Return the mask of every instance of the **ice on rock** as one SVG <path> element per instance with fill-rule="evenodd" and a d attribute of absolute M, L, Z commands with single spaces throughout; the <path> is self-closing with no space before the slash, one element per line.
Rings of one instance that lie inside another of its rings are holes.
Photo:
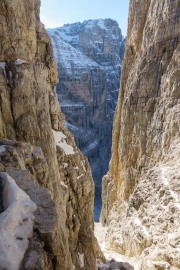
<path fill-rule="evenodd" d="M 0 216 L 0 263 L 1 269 L 18 270 L 27 248 L 29 244 L 29 240 L 32 236 L 33 231 L 33 227 L 34 213 L 36 209 L 36 205 L 24 191 L 17 186 L 15 181 L 6 173 L 0 173 L 0 177 L 2 181 L 3 189 L 3 205 L 5 210 Z"/>

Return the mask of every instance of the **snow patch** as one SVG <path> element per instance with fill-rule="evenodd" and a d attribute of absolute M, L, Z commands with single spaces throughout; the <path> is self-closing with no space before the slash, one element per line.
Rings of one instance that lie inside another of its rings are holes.
<path fill-rule="evenodd" d="M 93 20 L 88 20 L 84 21 L 84 22 L 86 26 L 86 28 L 91 28 L 95 25 L 95 21 Z"/>
<path fill-rule="evenodd" d="M 161 206 L 164 210 L 165 208 L 166 210 L 167 206 L 161 204 Z"/>
<path fill-rule="evenodd" d="M 107 28 L 104 23 L 104 20 L 102 19 L 98 19 L 97 24 L 101 29 L 107 30 Z"/>
<path fill-rule="evenodd" d="M 68 186 L 63 182 L 65 181 L 61 181 L 60 185 L 61 183 L 61 187 L 62 186 L 66 188 L 68 188 Z"/>
<path fill-rule="evenodd" d="M 170 189 L 169 190 L 171 195 L 175 200 L 178 204 L 179 201 L 179 197 L 175 192 Z"/>
<path fill-rule="evenodd" d="M 81 161 L 82 166 L 84 171 L 86 171 L 85 164 L 84 166 L 84 161 Z"/>
<path fill-rule="evenodd" d="M 166 186 L 169 186 L 169 183 L 166 175 L 168 168 L 164 167 L 161 167 L 162 175 L 163 184 Z"/>
<path fill-rule="evenodd" d="M 54 29 L 54 33 L 52 28 L 51 31 L 48 30 L 51 35 L 52 45 L 53 43 L 54 54 L 57 64 L 61 63 L 61 66 L 65 67 L 68 74 L 72 76 L 73 75 L 72 71 L 74 68 L 79 69 L 101 68 L 101 66 L 84 54 L 80 51 L 76 49 L 72 46 L 63 40 L 65 40 L 69 41 L 65 37 L 63 32 L 63 36 L 62 37 L 62 32 L 58 32 L 58 34 L 56 29 Z"/>
<path fill-rule="evenodd" d="M 0 177 L 2 178 L 3 190 L 3 205 L 5 210 L 0 216 L 0 265 L 2 269 L 14 270 L 18 270 L 20 266 L 22 260 L 27 249 L 29 244 L 29 240 L 32 236 L 33 231 L 33 227 L 34 213 L 36 209 L 36 206 L 25 192 L 17 186 L 15 181 L 6 173 L 0 173 Z"/>
<path fill-rule="evenodd" d="M 79 175 L 81 176 L 77 176 L 77 179 L 81 179 L 79 178 L 83 177 L 83 174 Z"/>
<path fill-rule="evenodd" d="M 0 148 L 0 154 L 6 152 L 6 147 L 3 145 L 1 145 Z"/>
<path fill-rule="evenodd" d="M 64 163 L 64 168 L 67 168 L 68 167 L 68 163 Z"/>
<path fill-rule="evenodd" d="M 5 69 L 6 65 L 6 62 L 0 62 L 0 68 L 3 69 L 4 73 L 4 76 L 7 77 L 6 68 Z"/>
<path fill-rule="evenodd" d="M 71 145 L 67 144 L 66 139 L 67 137 L 60 131 L 58 131 L 52 130 L 54 137 L 56 145 L 60 146 L 64 151 L 66 155 L 71 155 L 75 153 L 73 147 Z"/>
<path fill-rule="evenodd" d="M 162 173 L 161 175 L 163 183 L 166 187 L 167 185 L 169 189 L 169 191 L 171 195 L 174 199 L 176 202 L 177 203 L 179 203 L 180 199 L 179 201 L 179 197 L 170 187 L 170 185 L 168 179 L 168 169 L 169 171 L 170 167 L 165 166 L 167 167 L 161 167 L 161 173 Z"/>
<path fill-rule="evenodd" d="M 168 236 L 169 241 L 170 240 L 174 238 L 175 236 L 175 234 L 173 233 L 169 233 Z"/>
<path fill-rule="evenodd" d="M 137 226 L 141 226 L 142 224 L 141 220 L 140 219 L 136 217 L 134 220 L 134 222 Z"/>
<path fill-rule="evenodd" d="M 21 59 L 17 59 L 14 63 L 16 65 L 20 65 L 26 63 L 27 63 L 27 62 Z"/>
<path fill-rule="evenodd" d="M 150 235 L 146 227 L 147 226 L 143 226 L 143 231 L 146 236 L 149 237 Z"/>
<path fill-rule="evenodd" d="M 73 38 L 71 35 L 67 35 L 69 34 L 64 32 L 59 31 L 58 33 L 61 37 L 62 39 L 68 42 L 72 42 L 77 43 L 79 42 L 79 35 L 73 35 Z"/>
<path fill-rule="evenodd" d="M 0 62 L 0 68 L 4 70 L 6 66 L 6 62 Z"/>
<path fill-rule="evenodd" d="M 180 208 L 180 203 L 175 203 L 175 208 L 176 206 L 179 210 Z"/>
<path fill-rule="evenodd" d="M 134 220 L 134 224 L 140 227 L 142 227 L 142 230 L 145 235 L 145 236 L 149 237 L 150 235 L 146 227 L 147 226 L 142 225 L 142 223 L 140 219 L 136 217 Z"/>
<path fill-rule="evenodd" d="M 83 268 L 84 266 L 84 253 L 82 253 L 82 254 L 78 252 L 79 259 L 80 267 Z"/>

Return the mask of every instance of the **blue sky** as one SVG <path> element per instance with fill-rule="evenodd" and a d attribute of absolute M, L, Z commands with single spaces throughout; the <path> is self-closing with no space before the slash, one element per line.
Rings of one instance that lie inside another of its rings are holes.
<path fill-rule="evenodd" d="M 41 0 L 41 21 L 45 24 L 46 28 L 51 28 L 61 26 L 67 23 L 71 23 L 80 21 L 81 22 L 85 20 L 91 19 L 106 18 L 110 18 L 114 19 L 118 22 L 120 27 L 122 30 L 123 35 L 126 35 L 127 28 L 128 8 L 129 4 L 129 0 Z"/>

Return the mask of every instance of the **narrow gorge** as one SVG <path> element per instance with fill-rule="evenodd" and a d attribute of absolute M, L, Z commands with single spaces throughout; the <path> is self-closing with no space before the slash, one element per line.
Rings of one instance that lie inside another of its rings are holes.
<path fill-rule="evenodd" d="M 112 19 L 87 21 L 51 31 L 53 46 L 43 25 L 40 21 L 40 0 L 1 0 L 0 5 L 0 31 L 1 35 L 0 46 L 0 270 L 160 270 L 180 270 L 180 104 L 180 0 L 130 0 L 128 26 L 123 64 L 121 65 L 124 42 L 120 30 Z M 95 224 L 96 239 L 94 232 L 94 183 L 87 158 L 81 153 L 77 146 L 82 147 L 85 155 L 88 141 L 92 144 L 104 137 L 104 143 L 100 145 L 102 154 L 97 166 L 93 162 L 97 161 L 97 152 L 88 152 L 94 178 L 102 176 L 104 169 L 101 162 L 107 155 L 105 146 L 111 146 L 110 129 L 103 128 L 103 117 L 108 115 L 107 121 L 111 119 L 115 109 L 118 86 L 117 78 L 121 69 L 121 85 L 113 124 L 112 147 L 112 155 L 107 174 L 103 177 L 102 194 L 102 207 L 100 223 Z M 65 84 L 60 83 L 55 93 L 59 75 L 53 53 L 53 47 L 55 55 L 65 53 L 69 60 L 65 63 L 57 63 L 64 73 Z M 59 105 L 58 97 L 65 99 L 61 109 L 65 112 L 70 108 L 67 119 L 70 130 L 77 134 L 76 143 L 73 136 L 66 126 L 65 119 Z M 108 37 L 104 44 L 105 52 L 101 51 L 102 34 L 111 28 L 114 39 Z M 100 37 L 88 48 L 86 41 L 95 34 Z M 117 67 L 114 73 L 109 72 L 112 61 Z M 83 31 L 80 40 L 75 33 L 80 27 Z M 111 57 L 118 45 L 118 59 Z M 70 75 L 65 68 L 68 64 L 73 77 L 71 82 Z M 78 129 L 71 123 L 78 120 Z M 57 39 L 61 44 L 62 52 L 56 43 Z M 92 131 L 92 123 L 97 130 Z M 78 49 L 78 58 L 74 59 Z M 107 254 L 111 254 L 111 259 L 107 258 Z M 82 134 L 82 141 L 77 139 Z M 84 86 L 87 91 L 82 93 Z M 88 131 L 83 128 L 88 127 Z"/>
<path fill-rule="evenodd" d="M 87 158 L 90 164 L 95 185 L 95 220 L 98 222 L 101 208 L 101 192 L 102 178 L 107 172 L 111 155 L 112 137 L 112 127 L 113 119 L 118 97 L 120 82 L 120 76 L 122 61 L 124 53 L 124 47 L 125 41 L 117 22 L 111 19 L 100 19 L 96 20 L 87 20 L 81 23 L 68 24 L 58 28 L 48 29 L 48 32 L 51 38 L 55 57 L 58 68 L 59 83 L 57 85 L 57 92 L 62 112 L 65 114 L 67 127 L 74 134 L 76 144 Z"/>

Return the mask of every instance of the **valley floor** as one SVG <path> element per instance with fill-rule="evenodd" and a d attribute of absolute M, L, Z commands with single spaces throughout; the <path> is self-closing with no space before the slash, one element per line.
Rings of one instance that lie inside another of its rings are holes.
<path fill-rule="evenodd" d="M 100 269 L 110 269 L 109 266 L 112 259 L 116 261 L 117 262 L 126 262 L 133 266 L 134 268 L 134 270 L 140 270 L 140 261 L 139 261 L 135 258 L 129 258 L 118 253 L 117 253 L 109 248 L 107 243 L 106 242 L 107 227 L 104 227 L 100 224 L 102 223 L 95 223 L 95 235 L 97 239 L 101 249 L 104 254 L 105 258 L 106 256 L 107 261 L 105 265 L 101 265 L 101 263 L 97 266 L 100 266 Z M 104 268 L 101 267 L 105 266 L 104 267 Z"/>

